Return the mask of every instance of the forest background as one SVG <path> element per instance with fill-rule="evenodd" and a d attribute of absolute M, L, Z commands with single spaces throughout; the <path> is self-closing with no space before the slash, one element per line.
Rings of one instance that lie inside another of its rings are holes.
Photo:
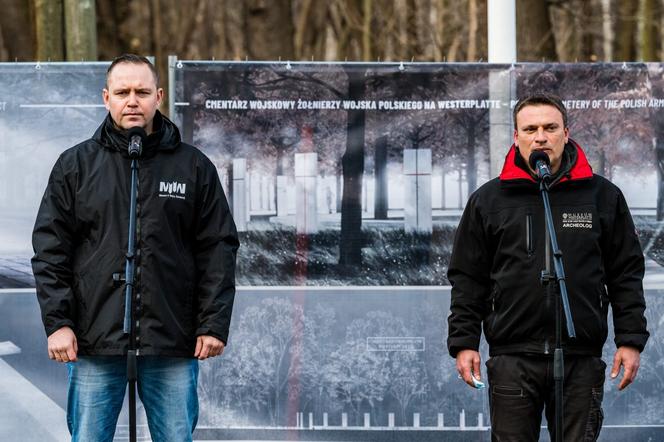
<path fill-rule="evenodd" d="M 109 60 L 124 52 L 154 55 L 162 79 L 167 77 L 167 57 L 172 54 L 183 60 L 225 60 L 392 61 L 474 62 L 487 60 L 487 0 L 116 0 L 0 0 L 0 61 L 86 61 Z M 601 62 L 622 61 L 664 61 L 664 0 L 516 0 L 517 38 L 517 61 Z"/>

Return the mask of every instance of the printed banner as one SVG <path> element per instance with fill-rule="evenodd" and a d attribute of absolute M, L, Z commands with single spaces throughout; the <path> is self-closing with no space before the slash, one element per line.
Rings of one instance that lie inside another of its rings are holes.
<path fill-rule="evenodd" d="M 0 288 L 18 288 L 35 287 L 29 260 L 32 255 L 31 234 L 38 208 L 52 168 L 59 155 L 66 149 L 90 137 L 106 115 L 101 93 L 104 86 L 107 63 L 0 63 Z"/>
<path fill-rule="evenodd" d="M 444 285 L 455 228 L 469 193 L 498 173 L 512 140 L 512 110 L 519 96 L 542 90 L 562 96 L 569 111 L 570 135 L 585 148 L 595 172 L 608 177 L 621 187 L 634 214 L 647 254 L 661 263 L 656 223 L 664 153 L 664 85 L 662 64 L 520 64 L 513 66 L 478 64 L 407 64 L 211 63 L 179 62 L 173 73 L 176 79 L 175 117 L 189 141 L 201 148 L 214 160 L 232 204 L 234 216 L 242 235 L 238 280 L 244 285 Z"/>
<path fill-rule="evenodd" d="M 637 383 L 620 393 L 609 379 L 604 392 L 605 425 L 613 426 L 602 433 L 627 440 L 662 439 L 663 407 L 659 369 L 664 355 L 659 329 L 664 310 L 662 211 L 664 152 L 664 64 L 403 64 L 361 64 L 178 62 L 172 71 L 175 88 L 173 116 L 186 140 L 201 148 L 216 165 L 241 233 L 237 296 L 228 347 L 222 357 L 201 363 L 199 394 L 201 411 L 197 439 L 291 439 L 380 440 L 383 430 L 394 440 L 467 440 L 469 434 L 486 437 L 489 423 L 488 396 L 461 383 L 445 347 L 450 294 L 446 274 L 455 230 L 468 195 L 497 174 L 512 138 L 511 112 L 518 97 L 536 90 L 559 93 L 568 107 L 571 136 L 585 148 L 595 171 L 613 180 L 626 194 L 646 255 L 647 319 L 652 336 L 642 357 Z M 91 136 L 106 114 L 100 95 L 107 64 L 0 64 L 0 289 L 0 378 L 21 380 L 14 389 L 0 390 L 24 440 L 62 439 L 67 430 L 44 422 L 65 422 L 66 369 L 49 360 L 30 268 L 30 235 L 39 202 L 55 159 L 65 149 Z M 589 220 L 571 210 L 562 222 L 579 229 Z M 602 359 L 611 364 L 614 348 L 610 335 Z M 177 197 L 177 183 L 165 183 L 161 191 Z M 23 431 L 24 422 L 32 422 L 33 439 Z M 124 410 L 117 427 L 125 432 L 127 417 Z M 139 408 L 142 435 L 146 422 Z"/>

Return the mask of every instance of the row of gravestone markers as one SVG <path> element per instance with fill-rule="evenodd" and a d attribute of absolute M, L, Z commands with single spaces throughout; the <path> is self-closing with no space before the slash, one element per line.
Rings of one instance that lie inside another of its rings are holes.
<path fill-rule="evenodd" d="M 405 149 L 403 162 L 404 188 L 404 229 L 408 232 L 432 233 L 432 162 L 431 149 Z M 316 152 L 295 153 L 294 169 L 295 187 L 295 222 L 296 232 L 302 234 L 314 234 L 320 229 L 318 199 L 318 156 Z M 249 218 L 247 158 L 235 158 L 232 165 L 232 210 L 238 231 L 246 231 Z M 289 178 L 285 176 L 276 176 L 276 217 L 288 216 L 288 192 Z"/>
<path fill-rule="evenodd" d="M 446 426 L 443 413 L 438 412 L 436 426 L 432 428 L 446 429 L 486 429 L 484 422 L 484 417 L 483 413 L 477 413 L 477 426 L 467 425 L 465 409 L 460 411 L 459 418 L 459 426 Z M 296 427 L 301 428 L 313 428 L 317 426 L 315 424 L 314 413 L 310 412 L 305 420 L 305 413 L 299 411 L 296 415 Z M 362 424 L 354 427 L 367 428 L 385 428 L 385 426 L 376 424 L 371 422 L 370 413 L 364 413 Z M 412 418 L 412 428 L 422 428 L 420 413 L 413 413 Z M 388 416 L 387 428 L 403 428 L 406 426 L 397 427 L 395 424 L 395 413 L 389 413 Z M 323 413 L 320 426 L 324 428 L 335 427 L 334 425 L 330 425 L 328 413 Z M 349 428 L 354 426 L 349 426 L 347 413 L 342 413 L 341 418 L 340 427 L 345 428 Z"/>

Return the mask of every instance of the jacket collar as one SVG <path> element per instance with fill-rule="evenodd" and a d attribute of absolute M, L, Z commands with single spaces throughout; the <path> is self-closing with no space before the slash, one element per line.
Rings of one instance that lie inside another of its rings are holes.
<path fill-rule="evenodd" d="M 157 111 L 153 120 L 154 130 L 144 141 L 142 158 L 148 158 L 153 156 L 159 151 L 171 151 L 179 147 L 181 140 L 179 132 L 174 123 Z M 128 144 L 128 140 L 126 131 L 118 129 L 115 125 L 109 113 L 96 131 L 92 138 L 107 149 L 119 152 L 124 156 L 128 156 L 127 148 Z"/>
<path fill-rule="evenodd" d="M 565 147 L 561 168 L 554 177 L 554 184 L 570 181 L 584 180 L 592 178 L 593 172 L 591 167 L 583 150 L 578 143 L 570 138 Z M 502 171 L 499 177 L 501 182 L 504 183 L 523 180 L 534 183 L 538 183 L 536 179 L 530 172 L 525 162 L 519 153 L 517 147 L 513 144 L 507 154 Z"/>

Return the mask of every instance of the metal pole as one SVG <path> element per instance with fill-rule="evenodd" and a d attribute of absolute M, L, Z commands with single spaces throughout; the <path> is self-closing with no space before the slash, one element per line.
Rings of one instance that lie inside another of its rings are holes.
<path fill-rule="evenodd" d="M 516 11 L 515 0 L 488 0 L 487 10 L 488 28 L 488 59 L 489 63 L 512 63 L 516 62 L 517 55 L 516 40 Z"/>
<path fill-rule="evenodd" d="M 562 332 L 563 310 L 565 315 L 568 338 L 576 338 L 566 287 L 564 269 L 562 259 L 562 253 L 558 246 L 548 193 L 548 184 L 544 179 L 540 183 L 540 190 L 544 205 L 544 213 L 546 221 L 546 268 L 542 271 L 541 280 L 549 295 L 553 293 L 555 300 L 554 304 L 555 326 L 555 343 L 553 367 L 555 410 L 555 442 L 563 442 L 564 437 L 564 354 L 562 346 Z M 553 254 L 554 269 L 552 274 L 551 267 L 550 253 Z M 553 290 L 551 286 L 555 286 L 559 290 Z"/>
<path fill-rule="evenodd" d="M 507 69 L 493 70 L 489 73 L 489 99 L 500 102 L 500 108 L 490 108 L 489 112 L 490 134 L 490 176 L 495 178 L 500 172 L 502 163 L 508 148 L 511 144 L 512 123 L 510 105 L 514 95 L 512 68 Z M 516 15 L 515 0 L 488 0 L 488 63 L 497 63 L 513 65 L 516 61 Z"/>
<path fill-rule="evenodd" d="M 133 318 L 134 299 L 135 253 L 136 219 L 138 168 L 138 161 L 135 157 L 131 162 L 131 175 L 130 206 L 128 240 L 128 248 L 126 256 L 125 279 L 126 288 L 125 291 L 125 303 L 124 332 L 128 337 L 127 366 L 127 375 L 129 395 L 129 438 L 130 442 L 136 442 L 136 391 L 137 369 L 137 354 L 135 344 L 135 330 Z"/>
<path fill-rule="evenodd" d="M 168 55 L 168 101 L 169 113 L 168 117 L 173 121 L 179 126 L 180 122 L 176 121 L 175 114 L 175 68 L 177 61 L 177 55 Z"/>

